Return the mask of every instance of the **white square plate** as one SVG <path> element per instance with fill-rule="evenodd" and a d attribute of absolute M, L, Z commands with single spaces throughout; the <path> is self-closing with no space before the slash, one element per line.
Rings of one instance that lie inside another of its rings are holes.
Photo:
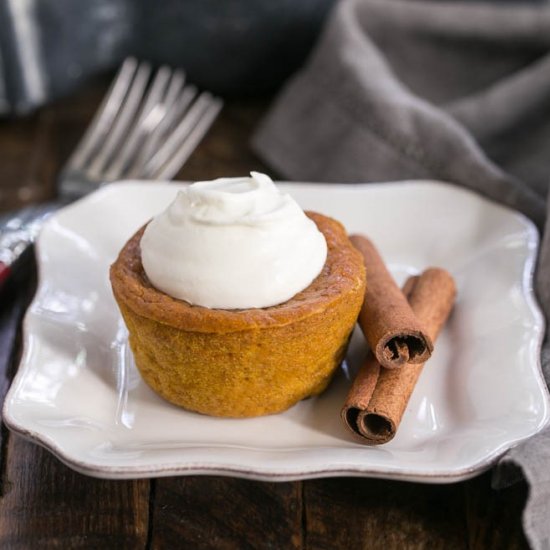
<path fill-rule="evenodd" d="M 122 478 L 192 474 L 219 474 L 267 480 L 285 480 L 342 475 L 357 475 L 436 482 L 461 480 L 484 470 L 513 445 L 542 429 L 548 420 L 548 396 L 538 363 L 544 322 L 533 295 L 532 276 L 538 241 L 536 229 L 525 217 L 465 190 L 439 182 L 406 182 L 378 185 L 282 185 L 302 206 L 342 220 L 349 232 L 366 232 L 378 246 L 398 281 L 431 265 L 443 266 L 455 276 L 458 287 L 457 305 L 416 388 L 395 439 L 385 446 L 372 448 L 354 442 L 343 427 L 338 414 L 350 383 L 343 369 L 322 396 L 305 400 L 283 414 L 251 419 L 218 419 L 185 411 L 163 401 L 144 384 L 136 370 L 126 340 L 126 331 L 111 293 L 107 270 L 124 243 L 137 228 L 171 201 L 178 189 L 177 184 L 130 182 L 110 185 L 57 213 L 44 227 L 37 244 L 40 286 L 24 322 L 24 352 L 18 373 L 5 401 L 4 420 L 11 429 L 39 443 L 76 470 L 99 477 Z M 348 359 L 352 373 L 365 347 L 359 335 L 353 340 Z"/>

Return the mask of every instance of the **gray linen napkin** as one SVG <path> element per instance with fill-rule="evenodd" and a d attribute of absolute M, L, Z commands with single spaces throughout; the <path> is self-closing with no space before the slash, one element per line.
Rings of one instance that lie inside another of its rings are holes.
<path fill-rule="evenodd" d="M 547 191 L 550 178 L 550 6 L 547 2 L 527 5 L 397 0 L 344 0 L 337 5 L 308 63 L 285 87 L 253 138 L 253 148 L 284 178 L 307 181 L 359 182 L 432 177 L 465 186 L 523 212 L 544 232 Z M 524 515 L 524 529 L 533 548 L 550 548 L 550 429 L 509 451 L 502 463 L 519 465 L 530 485 L 530 494 Z M 537 276 L 537 291 L 546 316 L 550 320 L 550 223 L 542 240 Z M 550 382 L 550 343 L 547 337 L 541 357 L 546 378 Z"/>

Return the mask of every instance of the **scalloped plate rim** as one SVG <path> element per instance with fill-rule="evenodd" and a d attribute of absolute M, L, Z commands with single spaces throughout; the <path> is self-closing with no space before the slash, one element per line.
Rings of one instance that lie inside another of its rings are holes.
<path fill-rule="evenodd" d="M 23 362 L 30 335 L 28 329 L 29 314 L 25 314 L 23 322 L 23 350 L 21 363 L 8 391 L 2 410 L 3 421 L 10 430 L 46 449 L 66 465 L 83 474 L 106 479 L 132 479 L 163 476 L 186 475 L 215 475 L 230 476 L 263 481 L 289 481 L 327 477 L 348 476 L 368 477 L 432 483 L 452 483 L 470 478 L 490 468 L 510 449 L 544 429 L 550 421 L 550 401 L 540 362 L 540 353 L 544 336 L 545 320 L 533 289 L 525 297 L 535 322 L 541 330 L 536 345 L 538 361 L 533 372 L 542 390 L 544 414 L 536 428 L 523 436 L 503 443 L 483 458 L 462 468 L 446 470 L 436 470 L 432 473 L 420 473 L 416 471 L 396 468 L 385 470 L 354 465 L 347 467 L 312 469 L 305 468 L 300 471 L 295 468 L 288 470 L 271 466 L 264 468 L 240 468 L 221 463 L 201 461 L 170 465 L 159 463 L 146 466 L 109 466 L 79 459 L 63 451 L 51 437 L 27 427 L 12 415 L 11 402 L 17 385 L 28 373 L 31 367 Z M 431 185 L 477 196 L 480 200 L 490 203 L 519 217 L 530 228 L 535 244 L 527 258 L 531 264 L 529 276 L 532 280 L 539 244 L 538 233 L 533 223 L 521 213 L 467 189 L 436 180 L 406 180 L 385 183 L 341 184 L 298 182 L 277 182 L 283 185 L 299 186 L 320 189 L 333 187 L 342 190 L 359 190 L 367 188 L 389 188 L 397 186 Z M 129 181 L 110 184 L 87 196 L 63 208 L 60 212 L 79 207 L 82 203 L 95 200 L 105 193 L 110 193 L 114 186 L 138 187 L 152 185 L 145 181 Z M 39 268 L 38 290 L 44 284 Z M 215 446 L 205 445 L 205 449 L 216 450 Z M 36 248 L 41 246 L 39 237 Z M 186 182 L 173 182 L 180 185 Z M 52 218 L 57 218 L 58 212 Z M 36 295 L 31 304 L 36 300 Z"/>

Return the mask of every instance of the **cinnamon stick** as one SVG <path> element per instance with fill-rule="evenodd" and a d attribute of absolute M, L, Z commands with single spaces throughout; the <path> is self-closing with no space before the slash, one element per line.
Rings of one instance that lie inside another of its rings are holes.
<path fill-rule="evenodd" d="M 370 240 L 360 235 L 354 235 L 349 238 L 353 244 L 363 255 L 367 273 L 367 285 L 364 302 L 359 318 L 359 324 L 378 362 L 385 368 L 397 368 L 409 363 L 418 364 L 423 363 L 432 355 L 433 343 L 422 324 L 412 310 L 406 299 L 389 272 L 376 248 Z"/>
<path fill-rule="evenodd" d="M 408 402 L 423 368 L 424 364 L 408 364 L 399 369 L 387 369 L 381 368 L 375 357 L 370 352 L 368 357 L 356 376 L 341 412 L 342 420 L 349 430 L 367 444 L 376 445 L 386 443 L 395 436 Z M 430 338 L 435 341 L 452 308 L 456 294 L 456 288 L 452 276 L 441 268 L 430 268 L 419 276 L 409 278 L 405 284 L 403 292 L 407 297 L 413 311 L 423 323 Z"/>

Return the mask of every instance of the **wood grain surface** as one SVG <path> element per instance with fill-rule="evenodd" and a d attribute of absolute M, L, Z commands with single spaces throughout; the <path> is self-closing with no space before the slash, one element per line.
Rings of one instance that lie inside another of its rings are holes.
<path fill-rule="evenodd" d="M 491 489 L 489 472 L 469 481 L 448 485 L 431 485 L 356 478 L 336 478 L 287 483 L 266 483 L 220 477 L 186 477 L 131 481 L 110 481 L 94 479 L 72 471 L 41 448 L 2 428 L 0 503 L 0 548 L 71 548 L 310 549 L 487 549 L 528 548 L 521 529 L 521 513 L 527 494 L 524 483 L 499 491 Z M 56 174 L 81 135 L 107 87 L 102 79 L 91 83 L 85 90 L 24 119 L 0 121 L 0 211 L 54 196 Z M 268 101 L 230 101 L 208 135 L 180 173 L 178 179 L 193 180 L 244 174 L 254 169 L 267 169 L 249 150 L 249 137 L 268 105 Z M 22 311 L 34 289 L 32 262 L 22 280 L 0 294 L 0 324 L 12 323 L 12 332 L 17 332 L 12 311 Z M 10 353 L 12 366 L 0 376 L 1 397 L 18 363 L 18 343 L 12 351 L 4 340 L 0 353 Z"/>

